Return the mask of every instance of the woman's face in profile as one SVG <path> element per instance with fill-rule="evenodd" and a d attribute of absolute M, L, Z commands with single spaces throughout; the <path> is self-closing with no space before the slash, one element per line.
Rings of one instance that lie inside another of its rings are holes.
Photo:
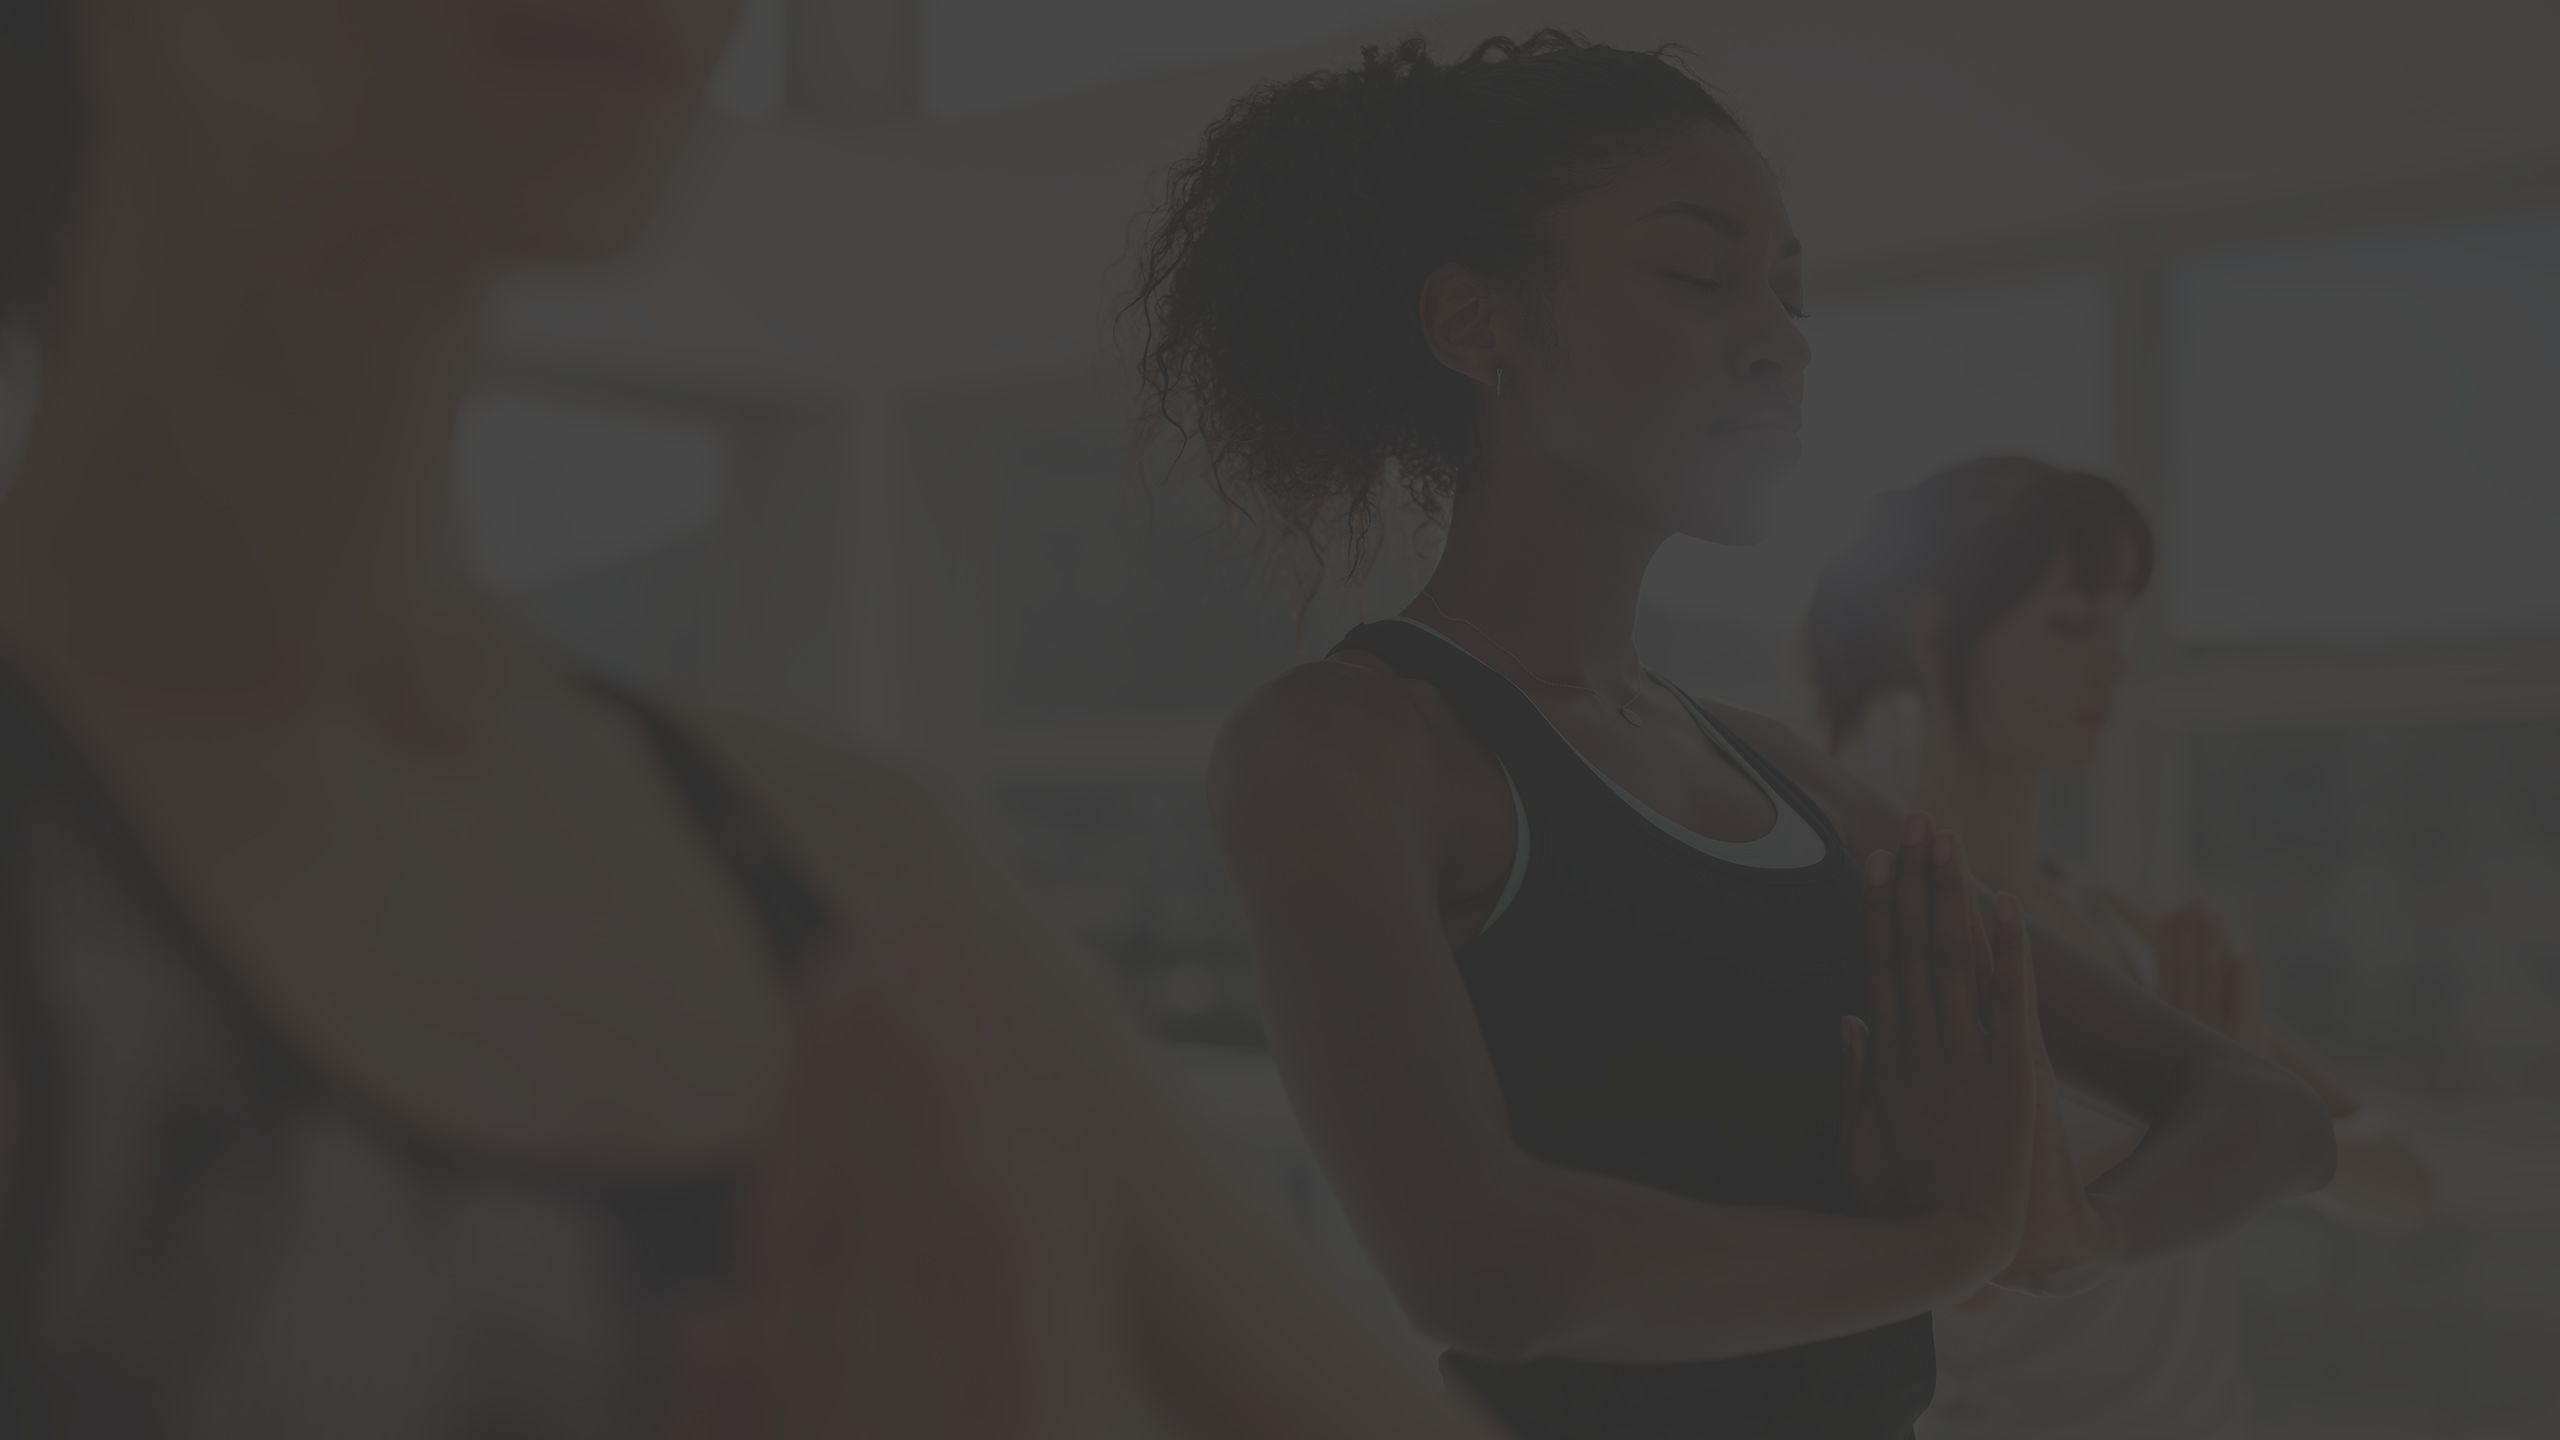
<path fill-rule="evenodd" d="M 1967 711 L 1965 729 L 1977 749 L 2006 767 L 2042 775 L 2083 771 L 2097 759 L 2112 718 L 2116 688 L 2125 674 L 2129 633 L 2139 598 L 2119 583 L 2091 589 L 2063 557 L 2056 556 L 2031 592 L 1983 631 L 1966 665 Z"/>
<path fill-rule="evenodd" d="M 491 263 L 564 263 L 605 257 L 633 241 L 657 210 L 735 25 L 742 0 L 56 0 L 71 7 L 90 127 L 151 158 L 147 172 L 182 177 L 203 204 L 260 206 L 320 198 L 466 244 Z"/>
<path fill-rule="evenodd" d="M 1811 352 L 1798 326 L 1804 287 L 1802 254 L 1774 178 L 1752 142 L 1730 127 L 1702 122 L 1608 166 L 1552 219 L 1558 272 L 1542 307 L 1541 343 L 1528 351 L 1523 400 L 1534 409 L 1533 442 L 1561 465 L 1603 488 L 1620 508 L 1651 526 L 1720 543 L 1754 544 L 1765 530 L 1768 500 L 1796 460 L 1798 419 Z"/>

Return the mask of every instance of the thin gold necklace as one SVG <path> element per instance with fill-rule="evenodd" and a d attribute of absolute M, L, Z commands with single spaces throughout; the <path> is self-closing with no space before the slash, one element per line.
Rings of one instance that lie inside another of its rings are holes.
<path fill-rule="evenodd" d="M 1418 595 L 1442 619 L 1468 628 L 1506 656 L 1532 681 L 1546 688 L 1575 691 L 1590 695 L 1608 705 L 1619 718 L 1630 726 L 1641 728 L 1646 720 L 1633 708 L 1645 697 L 1641 690 L 1621 700 L 1614 700 L 1607 694 L 1591 687 L 1568 682 L 1552 680 L 1537 673 L 1514 651 L 1479 624 L 1450 613 L 1427 588 Z"/>

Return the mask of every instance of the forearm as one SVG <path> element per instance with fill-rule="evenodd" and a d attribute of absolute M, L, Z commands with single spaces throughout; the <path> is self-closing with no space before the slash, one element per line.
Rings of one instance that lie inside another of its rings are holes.
<path fill-rule="evenodd" d="M 2328 1183 L 2337 1165 L 2329 1108 L 2306 1082 L 2173 1009 L 2118 970 L 2086 954 L 2068 938 L 2039 923 L 2031 928 L 2040 1010 L 2054 1067 L 2063 1081 L 2147 1127 L 2139 1148 L 2089 1187 L 2090 1201 L 2113 1222 L 2128 1260 L 2193 1247 L 2218 1238 L 2270 1204 L 2317 1190 Z"/>
<path fill-rule="evenodd" d="M 2409 1136 L 2383 1112 L 2361 1109 L 2336 1121 L 2337 1169 L 2330 1184 L 2311 1197 L 2316 1207 L 2342 1221 L 2379 1228 L 2415 1229 L 2433 1222 L 2438 1200 L 2433 1172 Z"/>
<path fill-rule="evenodd" d="M 2206 1058 L 2152 1116 L 2145 1138 L 2136 1151 L 2090 1186 L 2091 1201 L 2115 1220 L 2123 1237 L 2125 1258 L 2133 1260 L 2201 1245 L 2224 1235 L 2270 1204 L 2314 1191 L 2328 1183 L 2336 1167 L 2336 1147 L 2329 1122 L 2314 1098 L 2300 1082 L 2276 1067 L 2235 1049 Z"/>
<path fill-rule="evenodd" d="M 1491 1298 L 1509 1308 L 1494 1359 L 1559 1358 L 1622 1364 L 1684 1363 L 1756 1354 L 1854 1334 L 1941 1308 L 1976 1290 L 2008 1257 L 1967 1226 L 1937 1217 L 1890 1219 L 1839 1216 L 1805 1210 L 1704 1204 L 1629 1182 L 1548 1169 L 1541 1184 L 1545 1218 L 1524 1237 L 1518 1296 Z"/>

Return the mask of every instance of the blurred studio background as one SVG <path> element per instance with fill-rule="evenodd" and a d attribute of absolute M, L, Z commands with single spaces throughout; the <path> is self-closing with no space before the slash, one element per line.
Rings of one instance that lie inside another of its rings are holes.
<path fill-rule="evenodd" d="M 754 0 L 693 179 L 653 250 L 616 274 L 531 285 L 510 306 L 466 462 L 489 567 L 569 648 L 618 673 L 787 705 L 926 761 L 963 792 L 1161 1031 L 1212 1118 L 1378 1300 L 1261 1064 L 1249 962 L 1207 827 L 1201 775 L 1214 727 L 1252 684 L 1407 598 L 1420 559 L 1393 547 L 1364 591 L 1323 591 L 1133 433 L 1134 395 L 1110 323 L 1151 179 L 1243 88 L 1417 30 L 1449 56 L 1487 34 L 1561 23 L 1621 44 L 1683 43 L 1780 165 L 1812 263 L 1809 451 L 1776 540 L 1754 553 L 1675 548 L 1656 570 L 1645 638 L 1654 665 L 1736 703 L 1803 716 L 1788 635 L 1814 571 L 1868 493 L 1995 447 L 2104 468 L 2136 489 L 2165 535 L 2166 560 L 2111 754 L 2055 807 L 2055 843 L 2150 897 L 2212 896 L 2266 956 L 2273 1009 L 2372 1095 L 2409 1112 L 2446 1177 L 2449 1222 L 2418 1238 L 2356 1236 L 2300 1210 L 2270 1215 L 2239 1238 L 2266 1436 L 2560 1435 L 2548 1346 L 2560 1275 L 2560 951 L 2560 434 L 2546 419 L 2560 381 L 2560 25 L 2548 0 L 2173 0 L 2102 7 L 2009 0 L 1803 0 L 1757 7 L 1609 0 L 1457 6 L 1393 0 Z"/>

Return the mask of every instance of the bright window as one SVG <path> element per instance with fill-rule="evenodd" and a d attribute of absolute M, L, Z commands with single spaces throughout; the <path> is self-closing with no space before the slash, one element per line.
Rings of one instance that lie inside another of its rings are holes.
<path fill-rule="evenodd" d="M 2560 573 L 2549 553 L 2560 528 L 2560 433 L 2548 420 L 2560 382 L 2560 208 L 2488 221 L 2401 227 L 2327 242 L 2215 253 L 2179 267 L 2173 291 L 2174 458 L 2182 495 L 2171 562 L 2182 625 L 2190 640 L 2257 643 L 2407 640 L 2560 629 Z"/>

